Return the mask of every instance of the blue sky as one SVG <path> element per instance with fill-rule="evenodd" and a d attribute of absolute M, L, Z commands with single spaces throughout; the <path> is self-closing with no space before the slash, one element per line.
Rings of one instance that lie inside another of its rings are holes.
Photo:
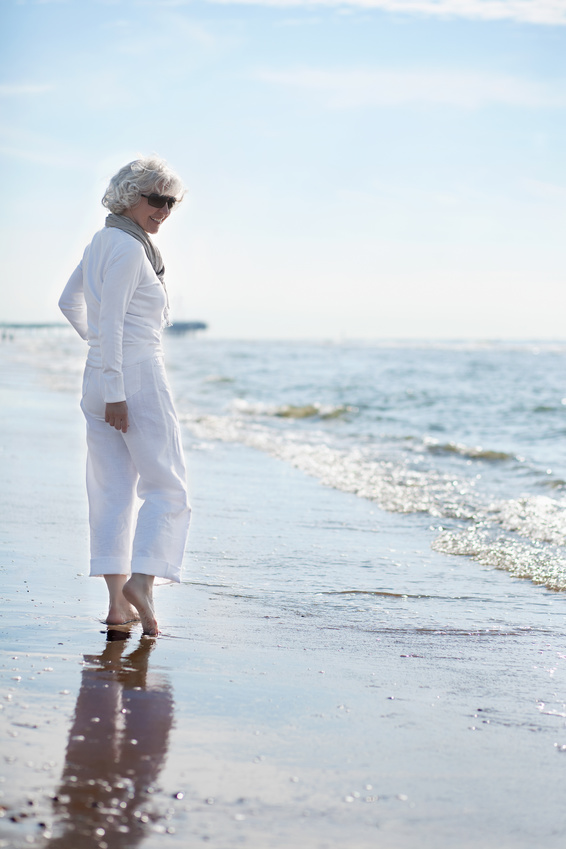
<path fill-rule="evenodd" d="M 1 211 L 5 242 L 0 321 L 59 320 L 56 299 L 90 237 L 105 221 L 100 199 L 109 176 L 139 153 L 159 152 L 184 177 L 188 196 L 156 238 L 166 261 L 168 286 L 176 318 L 207 320 L 214 335 L 236 337 L 565 338 L 566 304 L 564 234 L 566 222 L 566 0 L 363 0 L 348 2 L 184 2 L 180 0 L 1 0 L 0 141 L 5 201 Z"/>

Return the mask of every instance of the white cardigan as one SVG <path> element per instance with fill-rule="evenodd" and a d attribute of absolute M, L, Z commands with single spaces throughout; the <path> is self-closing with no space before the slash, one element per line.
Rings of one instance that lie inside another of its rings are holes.
<path fill-rule="evenodd" d="M 69 321 L 89 346 L 87 365 L 102 369 L 105 403 L 126 400 L 122 369 L 161 354 L 162 317 L 166 302 L 165 290 L 147 258 L 143 245 L 121 229 L 105 227 L 97 233 L 85 250 L 82 260 L 71 276 L 59 300 L 59 307 Z"/>

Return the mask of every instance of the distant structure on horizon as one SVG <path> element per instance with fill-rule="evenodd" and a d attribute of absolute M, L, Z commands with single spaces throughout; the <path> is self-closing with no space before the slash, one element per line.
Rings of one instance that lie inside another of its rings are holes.
<path fill-rule="evenodd" d="M 206 330 L 209 326 L 205 323 L 200 321 L 184 322 L 175 320 L 171 326 L 167 327 L 167 331 L 171 333 L 182 334 L 204 330 Z"/>

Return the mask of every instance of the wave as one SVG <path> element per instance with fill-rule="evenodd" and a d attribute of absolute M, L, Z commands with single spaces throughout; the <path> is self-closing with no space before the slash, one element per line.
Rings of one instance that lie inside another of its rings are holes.
<path fill-rule="evenodd" d="M 258 402 L 253 403 L 242 399 L 235 399 L 230 407 L 237 413 L 249 416 L 262 416 L 295 419 L 316 418 L 327 420 L 357 413 L 359 408 L 349 405 L 325 405 L 316 402 L 302 405 L 287 404 L 283 405 L 271 405 Z"/>
<path fill-rule="evenodd" d="M 326 443 L 327 435 L 319 432 L 304 433 L 291 429 L 277 431 L 263 424 L 234 416 L 198 416 L 184 415 L 182 419 L 198 439 L 240 443 L 265 452 L 320 480 L 325 485 L 373 501 L 383 510 L 396 513 L 425 513 L 435 518 L 465 521 L 472 526 L 462 530 L 442 530 L 433 543 L 434 550 L 449 555 L 464 555 L 491 567 L 506 570 L 515 577 L 528 578 L 551 589 L 566 590 L 566 555 L 561 547 L 566 545 L 566 499 L 554 499 L 547 496 L 532 496 L 506 500 L 490 501 L 476 489 L 476 480 L 411 467 L 407 459 L 377 459 L 364 447 L 338 448 Z"/>
<path fill-rule="evenodd" d="M 235 382 L 234 378 L 226 376 L 220 375 L 212 374 L 205 377 L 203 383 L 218 383 L 222 384 L 223 383 L 230 384 Z"/>
<path fill-rule="evenodd" d="M 383 509 L 390 512 L 407 513 L 424 512 L 436 517 L 473 518 L 478 508 L 474 480 L 457 479 L 452 475 L 442 474 L 432 470 L 426 471 L 417 470 L 405 463 L 387 459 L 379 460 L 371 457 L 370 452 L 361 448 L 344 449 L 333 447 L 326 443 L 324 434 L 316 433 L 304 434 L 289 430 L 281 432 L 257 423 L 226 416 L 197 416 L 183 415 L 182 420 L 200 440 L 213 439 L 230 442 L 238 442 L 270 454 L 317 478 L 326 485 L 374 501 Z"/>
<path fill-rule="evenodd" d="M 542 543 L 515 540 L 503 535 L 491 537 L 488 530 L 474 527 L 459 531 L 444 531 L 432 542 L 432 547 L 435 551 L 448 555 L 466 556 L 486 566 L 507 571 L 514 577 L 528 579 L 537 584 L 543 585 L 552 590 L 566 591 L 566 558 L 563 551 L 557 548 L 550 548 Z"/>
<path fill-rule="evenodd" d="M 530 496 L 517 499 L 501 500 L 490 505 L 483 511 L 479 511 L 472 526 L 460 531 L 443 531 L 433 543 L 433 549 L 444 554 L 466 556 L 485 565 L 508 571 L 514 577 L 527 578 L 552 590 L 566 590 L 566 556 L 564 550 L 566 543 L 566 501 L 553 499 L 545 496 Z"/>
<path fill-rule="evenodd" d="M 566 545 L 566 501 L 555 499 L 545 496 L 532 496 L 496 502 L 489 506 L 487 514 L 491 520 L 506 529 L 533 540 L 559 546 Z"/>
<path fill-rule="evenodd" d="M 521 462 L 523 459 L 512 453 L 491 449 L 486 449 L 480 446 L 472 447 L 464 445 L 466 444 L 452 442 L 442 443 L 432 439 L 428 438 L 424 440 L 427 451 L 433 454 L 454 454 L 472 459 L 484 460 L 493 462 L 498 461 L 515 460 Z"/>

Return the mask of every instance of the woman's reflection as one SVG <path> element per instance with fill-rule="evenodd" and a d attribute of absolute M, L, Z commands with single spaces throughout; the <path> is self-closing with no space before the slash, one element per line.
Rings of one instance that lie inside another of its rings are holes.
<path fill-rule="evenodd" d="M 140 843 L 146 832 L 148 823 L 154 823 L 162 817 L 153 804 L 153 785 L 164 763 L 173 716 L 173 702 L 171 686 L 167 677 L 148 670 L 149 656 L 155 645 L 154 639 L 142 638 L 138 646 L 127 655 L 123 654 L 129 632 L 109 629 L 105 648 L 100 656 L 86 655 L 73 725 L 70 734 L 60 789 L 54 801 L 56 819 L 55 834 L 47 845 L 52 849 L 132 849 Z"/>

